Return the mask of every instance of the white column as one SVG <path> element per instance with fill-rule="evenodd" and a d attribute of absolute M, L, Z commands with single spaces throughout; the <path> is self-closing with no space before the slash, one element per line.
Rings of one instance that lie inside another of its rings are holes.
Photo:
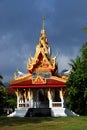
<path fill-rule="evenodd" d="M 17 96 L 17 108 L 19 108 L 19 96 Z"/>
<path fill-rule="evenodd" d="M 64 107 L 64 101 L 63 92 L 62 87 L 60 91 L 60 96 L 61 100 L 62 108 Z"/>
<path fill-rule="evenodd" d="M 36 99 L 37 97 L 36 102 L 36 108 L 39 108 L 39 96 L 38 91 L 37 89 Z"/>
<path fill-rule="evenodd" d="M 49 108 L 52 108 L 52 99 L 49 99 Z"/>
<path fill-rule="evenodd" d="M 52 108 L 52 101 L 50 88 L 49 87 L 48 94 L 49 104 L 49 108 Z"/>
<path fill-rule="evenodd" d="M 27 89 L 25 89 L 25 95 L 24 93 L 25 101 L 25 107 L 27 107 L 28 101 L 27 100 L 28 96 L 27 93 Z"/>
<path fill-rule="evenodd" d="M 30 91 L 30 100 L 29 98 L 30 103 L 30 107 L 33 108 L 33 93 L 34 92 Z"/>
<path fill-rule="evenodd" d="M 29 87 L 28 92 L 28 96 L 29 102 L 28 100 L 29 108 L 31 108 L 31 101 L 30 103 L 31 100 L 30 89 Z"/>
<path fill-rule="evenodd" d="M 17 108 L 19 108 L 19 95 L 18 88 L 15 92 L 15 93 L 17 97 Z"/>

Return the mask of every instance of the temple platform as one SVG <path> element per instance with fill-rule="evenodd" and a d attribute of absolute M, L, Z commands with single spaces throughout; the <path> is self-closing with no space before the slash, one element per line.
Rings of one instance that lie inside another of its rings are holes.
<path fill-rule="evenodd" d="M 27 108 L 15 109 L 15 111 L 9 115 L 7 116 L 10 117 L 57 117 L 72 116 L 76 116 L 78 115 L 66 108 L 63 108 L 59 107 L 60 108 Z"/>
<path fill-rule="evenodd" d="M 51 108 L 51 116 L 54 117 L 58 117 L 71 116 L 77 116 L 77 114 L 76 114 L 72 111 L 68 110 L 70 109 L 64 108 L 58 107 L 60 108 Z"/>

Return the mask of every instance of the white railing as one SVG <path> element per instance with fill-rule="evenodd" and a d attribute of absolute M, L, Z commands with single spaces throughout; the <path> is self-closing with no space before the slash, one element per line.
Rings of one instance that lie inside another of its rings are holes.
<path fill-rule="evenodd" d="M 52 102 L 52 107 L 62 107 L 62 102 Z"/>
<path fill-rule="evenodd" d="M 19 103 L 19 107 L 30 107 L 30 104 L 28 103 Z"/>
<path fill-rule="evenodd" d="M 25 103 L 23 100 L 20 100 L 18 103 L 18 107 L 20 108 L 25 107 L 29 108 L 31 106 L 31 102 L 26 100 L 25 99 Z"/>

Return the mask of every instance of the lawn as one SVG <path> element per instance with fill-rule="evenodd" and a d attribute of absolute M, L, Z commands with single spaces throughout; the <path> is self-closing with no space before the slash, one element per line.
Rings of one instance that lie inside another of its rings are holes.
<path fill-rule="evenodd" d="M 42 117 L 34 118 L 35 117 L 31 118 L 19 118 L 15 117 L 17 118 L 4 117 L 0 117 L 0 130 L 87 130 L 87 118 L 86 116 L 82 117 L 81 116 L 77 117 L 66 117 L 50 118 L 44 118 L 46 117 L 40 118 Z"/>

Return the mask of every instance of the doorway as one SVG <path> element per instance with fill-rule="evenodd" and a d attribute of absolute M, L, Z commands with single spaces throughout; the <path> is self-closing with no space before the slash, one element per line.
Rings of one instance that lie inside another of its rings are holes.
<path fill-rule="evenodd" d="M 47 91 L 49 90 L 45 89 L 35 89 L 34 92 L 34 108 L 49 108 L 49 102 L 47 94 Z"/>

